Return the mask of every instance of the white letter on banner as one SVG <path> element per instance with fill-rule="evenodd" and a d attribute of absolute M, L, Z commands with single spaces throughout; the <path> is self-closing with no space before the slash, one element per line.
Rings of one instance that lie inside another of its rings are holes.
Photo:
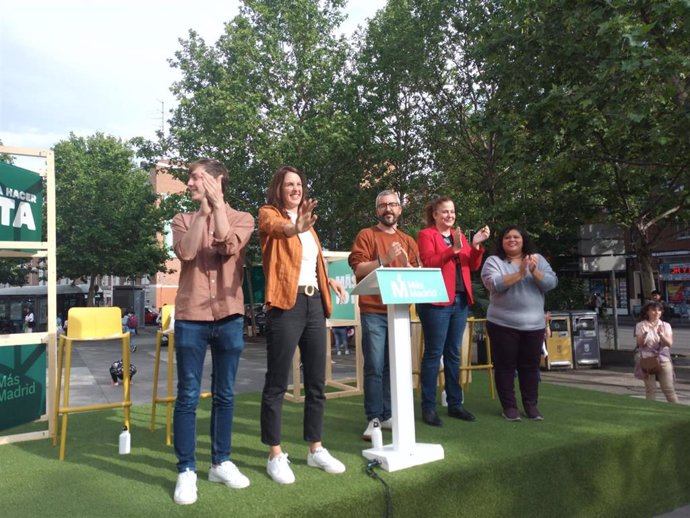
<path fill-rule="evenodd" d="M 36 228 L 30 204 L 26 202 L 20 202 L 18 208 L 13 224 L 14 227 L 19 228 L 23 225 L 26 225 L 29 230 L 36 230 Z"/>
<path fill-rule="evenodd" d="M 15 206 L 14 200 L 4 197 L 0 197 L 0 225 L 5 226 L 10 226 L 10 212 Z"/>
<path fill-rule="evenodd" d="M 403 280 L 400 274 L 399 274 L 396 281 L 391 283 L 391 289 L 392 293 L 395 298 L 399 298 L 408 297 L 408 291 L 406 283 Z"/>

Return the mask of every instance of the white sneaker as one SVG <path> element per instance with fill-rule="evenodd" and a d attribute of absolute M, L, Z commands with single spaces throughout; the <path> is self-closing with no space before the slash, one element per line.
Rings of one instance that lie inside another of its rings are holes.
<path fill-rule="evenodd" d="M 367 441 L 371 441 L 371 435 L 374 427 L 374 423 L 376 422 L 380 424 L 378 418 L 373 418 L 375 419 L 370 420 L 367 427 L 361 436 L 363 440 Z"/>
<path fill-rule="evenodd" d="M 178 476 L 174 493 L 174 503 L 181 505 L 187 505 L 195 503 L 197 500 L 197 484 L 196 486 L 197 477 L 196 472 L 189 470 L 179 473 Z"/>
<path fill-rule="evenodd" d="M 295 477 L 293 472 L 289 465 L 288 454 L 286 453 L 282 453 L 267 461 L 267 471 L 268 473 L 274 481 L 280 484 L 291 484 L 295 482 Z"/>
<path fill-rule="evenodd" d="M 392 430 L 393 424 L 392 417 L 380 423 L 380 427 L 383 429 L 390 430 Z"/>
<path fill-rule="evenodd" d="M 222 483 L 231 488 L 236 489 L 240 489 L 248 487 L 250 483 L 249 479 L 241 473 L 234 463 L 228 460 L 216 466 L 211 466 L 208 478 L 210 482 L 215 482 Z"/>
<path fill-rule="evenodd" d="M 308 466 L 315 467 L 322 469 L 328 473 L 333 474 L 337 474 L 345 472 L 346 468 L 344 464 L 331 455 L 326 448 L 320 447 L 312 453 L 308 453 L 307 462 Z"/>

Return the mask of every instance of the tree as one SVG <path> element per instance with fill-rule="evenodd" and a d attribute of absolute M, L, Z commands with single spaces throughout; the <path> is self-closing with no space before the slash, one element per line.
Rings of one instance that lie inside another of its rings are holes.
<path fill-rule="evenodd" d="M 118 138 L 97 133 L 84 139 L 71 133 L 69 139 L 58 143 L 54 148 L 56 172 L 57 275 L 75 279 L 84 278 L 89 280 L 88 304 L 93 305 L 97 276 L 106 274 L 130 277 L 166 270 L 164 264 L 168 256 L 165 246 L 157 241 L 156 234 L 164 230 L 161 215 L 156 206 L 156 196 L 145 172 L 134 166 L 132 149 Z"/>
<path fill-rule="evenodd" d="M 468 52 L 478 35 L 466 5 L 453 0 L 391 0 L 370 23 L 355 56 L 359 97 L 358 102 L 360 118 L 368 123 L 369 146 L 365 147 L 365 160 L 373 168 L 367 179 L 377 184 L 388 184 L 401 191 L 409 203 L 407 213 L 413 227 L 422 225 L 422 207 L 435 195 L 447 195 L 455 200 L 459 226 L 468 231 L 488 223 L 492 226 L 518 223 L 544 236 L 556 231 L 557 218 L 564 212 L 561 205 L 553 203 L 555 195 L 544 188 L 544 180 L 549 178 L 539 160 L 530 160 L 532 151 L 526 146 L 524 125 L 512 113 L 504 114 L 494 108 L 494 98 L 498 85 L 487 71 L 490 67 L 479 54 Z M 572 248 L 574 240 L 545 240 L 547 254 Z M 381 167 L 377 176 L 375 164 L 392 167 Z"/>
<path fill-rule="evenodd" d="M 437 185 L 435 162 L 430 150 L 425 119 L 428 114 L 428 103 L 423 78 L 435 64 L 429 51 L 440 31 L 433 7 L 439 2 L 413 2 L 393 0 L 372 19 L 360 39 L 354 58 L 353 89 L 356 95 L 353 101 L 352 117 L 362 128 L 358 133 L 363 137 L 359 160 L 366 165 L 357 183 L 373 193 L 386 189 L 398 191 L 407 204 L 403 217 L 411 232 L 420 227 L 422 208 Z M 369 210 L 373 213 L 373 202 Z"/>
<path fill-rule="evenodd" d="M 542 189 L 559 188 L 565 194 L 567 210 L 561 211 L 574 220 L 604 221 L 620 224 L 630 232 L 641 264 L 644 296 L 653 289 L 652 256 L 654 241 L 666 225 L 689 219 L 690 193 L 688 189 L 690 106 L 690 66 L 687 59 L 690 49 L 690 7 L 686 2 L 626 1 L 622 0 L 570 2 L 563 0 L 539 1 L 498 1 L 472 0 L 465 2 L 468 26 L 475 27 L 469 51 L 477 61 L 487 65 L 487 76 L 498 87 L 492 103 L 494 112 L 514 119 L 524 130 L 526 148 L 532 152 L 522 156 L 549 173 L 550 180 L 543 176 Z"/>
<path fill-rule="evenodd" d="M 23 286 L 27 281 L 27 276 L 31 270 L 26 259 L 16 259 L 4 258 L 0 260 L 0 284 L 8 284 L 12 286 Z"/>
<path fill-rule="evenodd" d="M 13 156 L 7 153 L 0 153 L 0 161 L 10 164 L 14 164 L 15 160 Z M 1 138 L 0 140 L 0 146 L 4 145 L 3 144 L 3 142 Z"/>
<path fill-rule="evenodd" d="M 353 173 L 359 165 L 351 143 L 349 119 L 343 108 L 349 46 L 344 38 L 333 35 L 343 19 L 343 0 L 244 0 L 238 16 L 226 24 L 225 32 L 214 45 L 209 45 L 192 30 L 170 64 L 181 71 L 182 78 L 171 87 L 179 102 L 170 121 L 170 135 L 156 147 L 149 146 L 147 156 L 157 153 L 186 162 L 205 156 L 221 160 L 230 171 L 232 188 L 227 199 L 232 206 L 255 213 L 265 198 L 265 192 L 272 173 L 282 164 L 296 165 L 308 176 L 312 196 L 318 200 L 319 231 L 325 247 L 336 248 L 349 243 L 340 229 L 348 224 L 352 209 L 352 198 L 341 194 L 357 194 L 357 183 L 349 180 L 362 175 Z"/>

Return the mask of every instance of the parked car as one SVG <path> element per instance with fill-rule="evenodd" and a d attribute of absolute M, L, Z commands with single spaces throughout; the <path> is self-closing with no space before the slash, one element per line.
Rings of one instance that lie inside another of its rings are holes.
<path fill-rule="evenodd" d="M 156 325 L 157 323 L 158 312 L 154 310 L 155 309 L 149 307 L 145 307 L 145 325 Z"/>

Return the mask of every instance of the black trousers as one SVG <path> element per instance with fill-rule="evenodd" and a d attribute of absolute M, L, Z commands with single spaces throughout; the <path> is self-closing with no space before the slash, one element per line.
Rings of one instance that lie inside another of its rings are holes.
<path fill-rule="evenodd" d="M 317 442 L 321 440 L 322 428 L 325 404 L 326 336 L 325 318 L 320 293 L 313 295 L 298 294 L 295 306 L 289 310 L 274 308 L 268 311 L 266 326 L 267 356 L 267 367 L 261 405 L 261 440 L 265 445 L 274 446 L 281 444 L 282 407 L 296 346 L 299 346 L 302 360 L 305 397 L 303 431 L 304 441 Z"/>
<path fill-rule="evenodd" d="M 496 389 L 503 409 L 517 408 L 514 384 L 515 374 L 517 370 L 523 408 L 527 409 L 536 407 L 538 401 L 539 369 L 540 358 L 545 330 L 529 331 L 523 331 L 503 326 L 487 321 L 486 327 L 491 343 L 491 352 L 494 365 Z"/>

